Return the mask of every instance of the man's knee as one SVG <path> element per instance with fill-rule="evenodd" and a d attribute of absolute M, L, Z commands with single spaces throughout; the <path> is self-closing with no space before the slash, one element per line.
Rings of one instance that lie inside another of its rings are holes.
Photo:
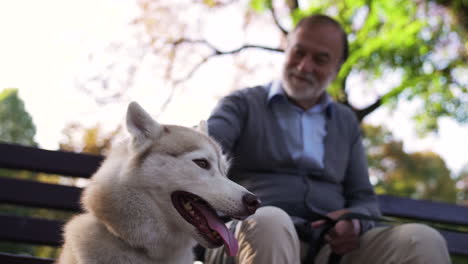
<path fill-rule="evenodd" d="M 445 248 L 446 244 L 445 240 L 440 233 L 436 230 L 426 225 L 413 223 L 411 224 L 406 224 L 396 227 L 398 230 L 398 236 L 400 241 L 403 242 L 403 246 L 411 246 L 422 247 L 426 249 L 430 249 L 427 247 L 441 248 Z"/>
<path fill-rule="evenodd" d="M 296 236 L 294 226 L 290 217 L 285 211 L 279 208 L 271 206 L 266 206 L 258 209 L 255 214 L 243 221 L 239 230 L 241 233 L 248 234 L 249 237 L 255 237 L 259 235 L 273 239 L 277 236 L 280 237 L 284 237 L 285 234 L 289 234 L 289 236 Z"/>
<path fill-rule="evenodd" d="M 242 260 L 256 260 L 248 263 L 299 263 L 300 249 L 300 244 L 292 221 L 290 217 L 286 212 L 279 208 L 270 206 L 266 206 L 258 209 L 256 213 L 240 223 L 236 232 L 240 247 L 239 256 L 239 263 L 243 263 Z"/>
<path fill-rule="evenodd" d="M 250 217 L 243 222 L 246 224 L 255 226 L 256 228 L 260 228 L 264 230 L 273 230 L 279 228 L 294 228 L 293 224 L 289 215 L 283 210 L 277 207 L 271 206 L 266 206 L 258 209 L 255 214 Z"/>
<path fill-rule="evenodd" d="M 361 248 L 344 256 L 344 263 L 413 263 L 417 264 L 422 263 L 442 263 L 440 264 L 450 263 L 448 252 L 445 241 L 438 231 L 428 226 L 421 224 L 405 224 L 392 227 L 381 227 L 370 230 L 363 235 L 362 240 Z"/>
<path fill-rule="evenodd" d="M 398 246 L 401 255 L 408 259 L 408 262 L 417 263 L 450 263 L 450 260 L 445 239 L 442 236 L 438 231 L 428 226 L 421 224 L 405 224 L 400 226 L 396 227 L 400 243 Z"/>

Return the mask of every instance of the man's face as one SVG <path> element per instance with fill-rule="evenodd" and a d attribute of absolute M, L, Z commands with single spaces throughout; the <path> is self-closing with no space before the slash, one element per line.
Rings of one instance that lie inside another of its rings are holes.
<path fill-rule="evenodd" d="M 285 91 L 290 99 L 302 108 L 307 109 L 315 105 L 323 95 L 327 87 L 334 79 L 338 72 L 343 54 L 343 40 L 340 30 L 335 26 L 327 24 L 317 24 L 309 25 L 305 24 L 295 30 L 289 38 L 288 47 L 286 51 L 286 59 L 283 71 L 283 84 Z"/>

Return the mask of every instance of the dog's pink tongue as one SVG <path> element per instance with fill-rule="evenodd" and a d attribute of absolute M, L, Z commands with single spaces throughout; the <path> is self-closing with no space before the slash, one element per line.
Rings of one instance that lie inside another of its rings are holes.
<path fill-rule="evenodd" d="M 199 204 L 194 204 L 197 209 L 203 214 L 210 228 L 216 231 L 220 235 L 223 240 L 227 253 L 231 256 L 235 256 L 238 251 L 238 242 L 233 233 L 229 231 L 225 224 L 218 217 L 215 213 L 208 209 L 204 206 Z"/>

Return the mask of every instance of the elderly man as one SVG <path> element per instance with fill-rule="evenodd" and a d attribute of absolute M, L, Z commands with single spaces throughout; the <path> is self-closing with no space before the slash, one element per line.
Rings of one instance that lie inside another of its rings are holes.
<path fill-rule="evenodd" d="M 231 223 L 239 242 L 239 254 L 233 258 L 227 257 L 221 249 L 208 250 L 205 263 L 218 263 L 297 264 L 306 260 L 317 263 L 326 263 L 331 252 L 343 256 L 340 263 L 450 263 L 445 241 L 438 232 L 424 225 L 408 224 L 395 227 L 374 227 L 373 222 L 354 219 L 340 221 L 320 240 L 319 235 L 324 222 L 319 219 L 322 214 L 336 219 L 349 211 L 378 217 L 380 213 L 373 188 L 369 181 L 366 159 L 362 144 L 359 124 L 353 112 L 345 106 L 333 101 L 326 92 L 326 88 L 336 77 L 348 54 L 347 36 L 339 23 L 325 15 L 314 15 L 302 19 L 288 37 L 288 45 L 281 81 L 275 81 L 267 85 L 239 90 L 223 98 L 208 120 L 209 132 L 233 159 L 233 164 L 229 174 L 230 178 L 246 187 L 261 198 L 264 206 L 259 209 L 256 214 L 244 221 Z"/>

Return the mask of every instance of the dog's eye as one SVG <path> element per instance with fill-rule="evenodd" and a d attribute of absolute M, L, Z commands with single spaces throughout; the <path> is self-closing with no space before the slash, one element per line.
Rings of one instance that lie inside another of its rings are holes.
<path fill-rule="evenodd" d="M 209 169 L 210 167 L 210 163 L 205 159 L 194 159 L 193 162 L 201 168 L 205 169 Z"/>

